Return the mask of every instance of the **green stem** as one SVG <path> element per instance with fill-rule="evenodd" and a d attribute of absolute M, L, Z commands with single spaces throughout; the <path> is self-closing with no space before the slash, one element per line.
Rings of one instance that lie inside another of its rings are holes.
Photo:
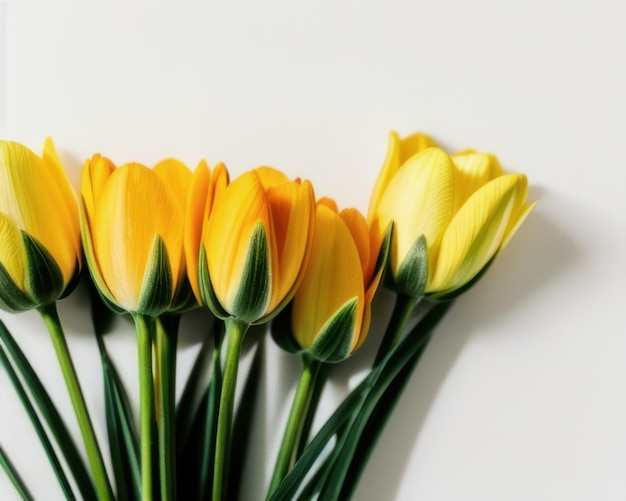
<path fill-rule="evenodd" d="M 154 410 L 152 364 L 152 340 L 155 324 L 153 319 L 147 316 L 139 314 L 133 314 L 138 340 L 138 361 L 140 400 L 140 450 L 141 466 L 142 500 L 151 501 L 153 497 L 152 456 L 153 414 Z"/>
<path fill-rule="evenodd" d="M 113 495 L 100 449 L 97 442 L 92 424 L 69 351 L 56 308 L 55 303 L 38 308 L 52 341 L 79 425 L 94 478 L 99 500 L 113 500 Z"/>
<path fill-rule="evenodd" d="M 176 487 L 175 438 L 174 432 L 175 406 L 176 360 L 176 348 L 180 315 L 169 315 L 158 319 L 156 333 L 156 345 L 158 369 L 159 393 L 157 403 L 158 446 L 161 499 L 168 500 L 173 499 Z"/>
<path fill-rule="evenodd" d="M 6 455 L 0 446 L 0 465 L 5 471 L 9 479 L 20 496 L 22 500 L 27 501 L 34 500 L 20 476 L 15 469 L 9 459 Z"/>
<path fill-rule="evenodd" d="M 269 499 L 284 477 L 293 466 L 302 436 L 303 429 L 313 394 L 316 390 L 317 377 L 322 363 L 304 354 L 302 369 L 281 445 L 269 489 L 267 498 Z"/>
<path fill-rule="evenodd" d="M 396 301 L 391 317 L 378 351 L 373 366 L 377 366 L 387 354 L 398 342 L 401 336 L 403 330 L 412 312 L 421 299 L 421 297 L 416 298 L 402 294 L 397 294 Z"/>
<path fill-rule="evenodd" d="M 220 501 L 226 498 L 223 487 L 228 473 L 228 464 L 231 444 L 234 400 L 239 362 L 243 340 L 250 324 L 230 316 L 225 322 L 226 327 L 227 349 L 220 400 L 217 429 L 214 467 L 213 490 L 212 501 Z"/>

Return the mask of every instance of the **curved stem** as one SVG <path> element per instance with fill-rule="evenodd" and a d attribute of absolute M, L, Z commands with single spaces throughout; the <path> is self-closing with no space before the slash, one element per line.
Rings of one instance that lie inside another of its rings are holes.
<path fill-rule="evenodd" d="M 317 377 L 322 363 L 304 354 L 303 359 L 303 365 L 290 413 L 274 470 L 267 497 L 269 499 L 284 477 L 293 466 L 302 436 L 303 427 L 305 423 L 313 394 L 316 390 Z"/>
<path fill-rule="evenodd" d="M 140 450 L 141 466 L 142 500 L 151 501 L 153 497 L 152 454 L 153 414 L 154 410 L 152 364 L 152 340 L 154 329 L 154 319 L 140 314 L 133 314 L 138 341 L 138 363 L 140 398 Z"/>
<path fill-rule="evenodd" d="M 396 301 L 391 317 L 378 351 L 373 366 L 377 366 L 387 354 L 398 342 L 401 336 L 403 330 L 412 312 L 422 298 L 420 297 L 416 298 L 401 294 L 397 294 Z"/>
<path fill-rule="evenodd" d="M 220 400 L 217 429 L 214 467 L 213 490 L 213 501 L 220 501 L 225 499 L 224 485 L 228 471 L 228 465 L 231 443 L 234 400 L 239 362 L 243 340 L 250 324 L 230 316 L 225 322 L 226 327 L 227 349 Z"/>
<path fill-rule="evenodd" d="M 180 315 L 169 315 L 157 319 L 156 338 L 156 346 L 158 370 L 158 385 L 157 412 L 159 466 L 161 498 L 165 500 L 173 499 L 176 487 L 175 438 L 174 432 L 175 406 L 176 360 L 176 348 Z"/>
<path fill-rule="evenodd" d="M 94 476 L 95 484 L 99 499 L 104 500 L 113 500 L 113 495 L 100 449 L 96 439 L 94 429 L 86 405 L 69 351 L 56 308 L 56 302 L 52 304 L 40 307 L 38 310 L 50 335 L 62 372 L 79 425 L 92 471 Z"/>

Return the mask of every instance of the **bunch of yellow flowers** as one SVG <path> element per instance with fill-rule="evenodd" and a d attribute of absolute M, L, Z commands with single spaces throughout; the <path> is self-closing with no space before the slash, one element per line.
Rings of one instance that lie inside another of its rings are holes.
<path fill-rule="evenodd" d="M 0 308 L 10 312 L 38 309 L 45 321 L 61 366 L 83 438 L 88 468 L 30 364 L 0 321 L 0 358 L 32 418 L 65 496 L 74 500 L 76 487 L 84 499 L 236 499 L 241 468 L 231 444 L 240 433 L 234 420 L 239 361 L 244 337 L 252 325 L 269 324 L 277 345 L 302 357 L 302 369 L 266 499 L 290 499 L 295 496 L 342 500 L 351 495 L 374 441 L 363 435 L 383 428 L 385 417 L 375 410 L 378 403 L 400 391 L 400 380 L 415 366 L 434 328 L 454 297 L 469 289 L 503 250 L 535 204 L 527 201 L 527 180 L 523 174 L 505 174 L 495 156 L 468 149 L 450 156 L 423 133 L 401 138 L 392 131 L 386 158 L 372 193 L 366 216 L 355 208 L 340 209 L 333 199 L 316 195 L 312 184 L 263 165 L 231 180 L 226 165 L 200 162 L 193 171 L 179 160 L 165 159 L 151 168 L 138 163 L 116 164 L 97 153 L 85 162 L 77 197 L 51 140 L 46 140 L 41 157 L 19 143 L 0 140 Z M 95 291 L 94 309 L 103 304 L 116 313 L 131 315 L 136 327 L 140 392 L 138 437 L 122 382 L 112 366 L 99 326 L 94 325 L 102 357 L 112 473 L 107 471 L 57 315 L 56 302 L 72 291 L 85 264 Z M 329 365 L 347 359 L 366 341 L 373 313 L 372 302 L 381 282 L 396 292 L 397 301 L 370 373 L 313 437 L 311 424 Z M 209 386 L 204 386 L 193 370 L 180 403 L 175 403 L 176 343 L 180 317 L 189 310 L 207 306 L 215 318 L 213 349 L 200 350 L 199 360 L 213 355 Z M 22 385 L 26 384 L 66 462 L 63 467 Z M 19 493 L 28 497 L 28 489 L 0 451 L 0 459 Z M 410 330 L 408 320 L 419 303 L 426 312 Z M 337 441 L 323 461 L 319 459 L 333 436 Z M 200 387 L 200 404 L 185 399 Z M 248 402 L 243 399 L 237 414 L 245 415 Z"/>

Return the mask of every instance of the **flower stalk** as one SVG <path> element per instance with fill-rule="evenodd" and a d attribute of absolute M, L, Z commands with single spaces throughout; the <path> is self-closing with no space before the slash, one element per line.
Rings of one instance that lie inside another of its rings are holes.
<path fill-rule="evenodd" d="M 226 329 L 225 333 L 227 346 L 219 408 L 216 441 L 213 482 L 213 501 L 220 501 L 226 498 L 225 488 L 231 447 L 234 400 L 241 351 L 245 335 L 249 327 L 248 323 L 234 317 L 230 317 L 225 320 Z"/>
<path fill-rule="evenodd" d="M 155 328 L 155 322 L 153 318 L 139 314 L 133 314 L 138 342 L 138 363 L 140 398 L 140 451 L 142 498 L 148 501 L 153 499 L 152 452 L 153 418 L 154 410 L 153 378 L 152 373 L 152 340 Z"/>

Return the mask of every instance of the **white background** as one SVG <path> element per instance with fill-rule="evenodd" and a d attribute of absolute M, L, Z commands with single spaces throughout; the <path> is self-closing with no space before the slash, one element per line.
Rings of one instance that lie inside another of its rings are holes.
<path fill-rule="evenodd" d="M 624 141 L 626 136 L 626 38 L 624 5 L 617 0 L 575 1 L 338 1 L 88 2 L 4 0 L 1 4 L 0 73 L 0 133 L 39 151 L 45 137 L 52 134 L 76 184 L 83 160 L 98 150 L 119 163 L 135 160 L 150 164 L 170 155 L 194 165 L 201 158 L 225 161 L 234 175 L 264 163 L 313 180 L 317 193 L 365 210 L 369 193 L 385 154 L 388 130 L 428 132 L 450 151 L 470 147 L 496 152 L 506 169 L 528 173 L 532 198 L 541 200 L 509 247 L 477 287 L 460 300 L 441 325 L 373 457 L 356 497 L 360 500 L 485 501 L 626 500 L 626 331 L 624 327 L 626 267 L 626 222 Z M 246 500 L 261 498 L 299 363 L 268 343 L 262 407 L 258 411 L 254 461 L 245 482 Z M 0 440 L 38 499 L 61 498 L 45 456 L 5 375 L 0 374 Z M 105 441 L 101 380 L 82 289 L 59 307 L 100 438 Z M 36 314 L 2 315 L 71 421 L 71 413 L 51 346 Z M 377 339 L 374 333 L 364 351 L 339 370 L 324 401 L 326 413 L 367 363 Z M 134 337 L 123 322 L 109 343 L 134 392 Z M 198 344 L 198 329 L 181 342 L 181 377 Z M 2 472 L 0 476 L 0 499 L 14 499 L 13 490 Z"/>

